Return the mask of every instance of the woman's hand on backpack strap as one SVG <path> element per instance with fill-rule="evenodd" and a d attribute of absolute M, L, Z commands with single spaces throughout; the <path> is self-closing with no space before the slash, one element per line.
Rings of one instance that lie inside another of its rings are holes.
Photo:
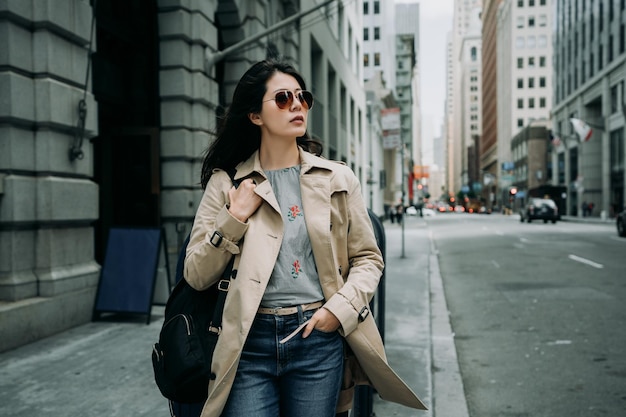
<path fill-rule="evenodd" d="M 229 195 L 230 203 L 228 209 L 230 214 L 242 222 L 245 223 L 252 214 L 260 207 L 262 200 L 255 192 L 256 184 L 253 179 L 248 178 L 241 182 L 237 188 L 233 186 L 229 191 Z"/>

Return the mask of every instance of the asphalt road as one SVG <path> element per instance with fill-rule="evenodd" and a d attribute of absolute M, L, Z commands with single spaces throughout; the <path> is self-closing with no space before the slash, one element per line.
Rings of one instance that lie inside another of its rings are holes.
<path fill-rule="evenodd" d="M 626 416 L 626 272 L 626 239 L 617 237 L 614 224 L 590 224 L 566 222 L 521 224 L 518 216 L 450 214 L 428 218 L 428 228 L 436 247 L 470 415 L 474 417 L 495 417 Z"/>

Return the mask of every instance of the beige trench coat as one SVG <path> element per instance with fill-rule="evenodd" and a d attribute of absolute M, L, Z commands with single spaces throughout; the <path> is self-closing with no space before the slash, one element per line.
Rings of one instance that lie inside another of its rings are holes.
<path fill-rule="evenodd" d="M 382 341 L 374 320 L 369 311 L 369 303 L 377 287 L 383 268 L 383 261 L 361 193 L 360 185 L 354 173 L 344 164 L 326 160 L 301 150 L 301 191 L 304 216 L 326 302 L 324 306 L 338 318 L 341 324 L 340 331 L 355 356 L 345 362 L 344 385 L 348 390 L 342 393 L 338 411 L 350 408 L 354 384 L 371 384 L 383 399 L 419 409 L 426 409 L 423 403 L 387 364 Z M 218 417 L 227 400 L 236 372 L 241 352 L 273 269 L 281 244 L 283 233 L 283 223 L 278 204 L 270 184 L 262 172 L 257 152 L 237 167 L 236 178 L 251 177 L 257 182 L 256 193 L 265 201 L 246 224 L 230 215 L 226 207 L 231 181 L 225 172 L 217 170 L 208 183 L 197 212 L 186 255 L 185 276 L 191 286 L 199 290 L 205 289 L 217 281 L 232 254 L 236 254 L 234 270 L 223 316 L 222 331 L 213 356 L 212 371 L 214 378 L 208 386 L 208 398 L 201 417 Z M 223 237 L 217 247 L 210 243 L 220 241 L 216 231 Z"/>

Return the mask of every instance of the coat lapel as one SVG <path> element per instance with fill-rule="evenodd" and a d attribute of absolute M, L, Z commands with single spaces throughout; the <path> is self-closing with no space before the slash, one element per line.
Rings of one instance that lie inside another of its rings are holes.
<path fill-rule="evenodd" d="M 332 172 L 324 165 L 324 161 L 309 154 L 301 151 L 302 170 L 300 179 L 302 199 L 307 229 L 311 243 L 314 256 L 318 260 L 329 259 L 333 261 L 317 262 L 319 279 L 326 298 L 329 299 L 339 288 L 337 282 L 338 272 L 334 269 L 335 261 L 335 256 L 332 245 L 331 226 L 331 176 Z"/>

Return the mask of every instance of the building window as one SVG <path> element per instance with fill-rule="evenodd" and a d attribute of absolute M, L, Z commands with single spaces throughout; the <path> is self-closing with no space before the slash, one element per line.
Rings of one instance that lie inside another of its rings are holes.
<path fill-rule="evenodd" d="M 547 15 L 543 14 L 541 16 L 540 14 L 538 20 L 538 24 L 540 27 L 544 27 L 547 26 Z"/>
<path fill-rule="evenodd" d="M 610 132 L 609 140 L 610 142 L 610 166 L 611 172 L 619 172 L 624 170 L 624 132 L 623 128 L 619 128 Z"/>
<path fill-rule="evenodd" d="M 540 0 L 540 3 L 538 3 L 542 6 L 545 6 L 546 4 L 546 0 Z"/>
<path fill-rule="evenodd" d="M 374 66 L 380 66 L 380 53 L 375 53 L 374 56 Z"/>
<path fill-rule="evenodd" d="M 535 79 L 534 77 L 530 77 L 528 80 L 528 88 L 534 88 L 535 86 Z"/>
<path fill-rule="evenodd" d="M 534 68 L 535 66 L 535 58 L 533 57 L 529 57 L 528 60 L 528 67 L 530 68 Z"/>
<path fill-rule="evenodd" d="M 610 98 L 611 114 L 618 112 L 618 85 L 615 85 L 611 87 L 610 92 Z"/>
<path fill-rule="evenodd" d="M 535 106 L 535 99 L 533 98 L 529 98 L 528 103 L 528 107 L 530 108 L 534 108 Z"/>
<path fill-rule="evenodd" d="M 369 65 L 369 53 L 368 55 L 367 53 L 363 55 L 363 61 L 364 67 L 368 67 Z"/>
<path fill-rule="evenodd" d="M 531 27 L 535 27 L 535 18 L 534 16 L 530 16 L 528 19 L 528 27 L 533 28 Z"/>
<path fill-rule="evenodd" d="M 476 62 L 477 58 L 477 49 L 476 47 L 472 47 L 471 50 L 471 60 L 472 62 Z"/>
<path fill-rule="evenodd" d="M 518 99 L 517 102 L 517 107 L 518 109 L 522 109 L 524 108 L 523 103 L 523 99 Z"/>
<path fill-rule="evenodd" d="M 543 68 L 546 67 L 546 58 L 545 56 L 541 56 L 540 58 L 539 56 L 539 66 Z"/>
<path fill-rule="evenodd" d="M 379 40 L 380 38 L 380 27 L 375 27 L 374 30 L 374 40 Z"/>
<path fill-rule="evenodd" d="M 528 48 L 535 48 L 536 42 L 536 37 L 534 36 L 528 36 L 527 40 L 527 44 Z"/>
<path fill-rule="evenodd" d="M 525 42 L 524 37 L 520 36 L 519 35 L 516 39 L 516 48 L 519 49 L 523 49 L 525 45 Z"/>
<path fill-rule="evenodd" d="M 369 28 L 364 28 L 363 31 L 363 37 L 364 41 L 368 41 L 369 39 Z"/>
<path fill-rule="evenodd" d="M 528 6 L 531 7 L 535 6 L 535 0 L 529 0 L 528 2 Z"/>
<path fill-rule="evenodd" d="M 545 35 L 541 35 L 539 36 L 538 37 L 538 44 L 537 44 L 539 48 L 545 48 L 547 45 L 547 36 Z"/>
<path fill-rule="evenodd" d="M 380 1 L 374 1 L 374 14 L 380 14 Z"/>
<path fill-rule="evenodd" d="M 544 97 L 540 97 L 539 100 L 539 107 L 541 108 L 545 108 L 546 106 L 546 98 Z"/>
<path fill-rule="evenodd" d="M 525 5 L 524 4 L 523 0 L 518 0 L 517 4 L 519 8 L 521 8 Z"/>
<path fill-rule="evenodd" d="M 524 17 L 522 16 L 518 16 L 516 20 L 517 20 L 517 28 L 523 28 L 524 26 Z"/>
<path fill-rule="evenodd" d="M 543 88 L 546 87 L 546 77 L 540 77 L 539 80 L 539 87 Z"/>
<path fill-rule="evenodd" d="M 523 67 L 523 58 L 517 58 L 517 67 L 518 69 L 522 69 Z"/>
<path fill-rule="evenodd" d="M 369 2 L 366 0 L 363 4 L 363 13 L 364 15 L 368 15 L 369 13 Z"/>
<path fill-rule="evenodd" d="M 517 81 L 517 88 L 519 89 L 523 89 L 523 78 L 518 78 Z"/>
<path fill-rule="evenodd" d="M 523 127 L 524 123 L 523 125 L 523 119 L 519 118 L 517 120 L 517 127 L 519 128 Z"/>

